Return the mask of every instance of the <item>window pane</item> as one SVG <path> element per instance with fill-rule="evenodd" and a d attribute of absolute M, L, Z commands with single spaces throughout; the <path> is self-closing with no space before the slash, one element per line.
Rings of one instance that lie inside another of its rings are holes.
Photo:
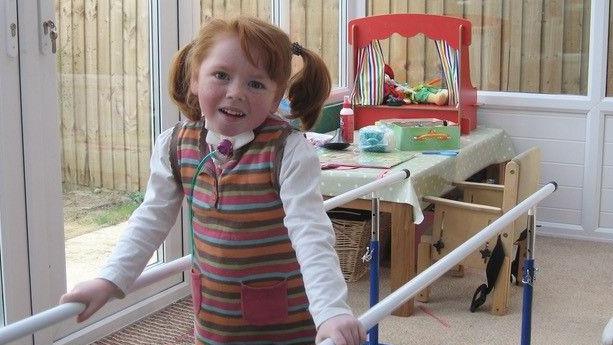
<path fill-rule="evenodd" d="M 319 1 L 288 1 L 289 17 L 281 20 L 289 22 L 289 34 L 292 42 L 297 42 L 315 52 L 323 58 L 329 68 L 332 79 L 332 88 L 340 86 L 339 65 L 339 12 L 340 0 Z M 242 1 L 238 0 L 228 1 L 204 1 L 200 0 L 201 22 L 211 17 L 220 18 L 231 18 L 240 15 L 247 15 L 257 17 L 268 22 L 272 22 L 272 12 L 271 5 L 272 1 L 266 0 Z M 292 68 L 295 73 L 300 69 L 303 63 L 298 59 L 293 59 Z M 281 12 L 282 16 L 288 12 Z"/>
<path fill-rule="evenodd" d="M 78 282 L 95 276 L 113 248 L 131 213 L 141 202 L 147 184 L 152 143 L 152 124 L 150 56 L 149 0 L 123 1 L 96 0 L 91 1 L 56 0 L 56 22 L 59 31 L 57 61 L 59 112 L 61 119 L 63 190 L 64 194 L 64 224 L 68 290 Z M 156 253 L 151 262 L 158 261 Z"/>
<path fill-rule="evenodd" d="M 316 1 L 290 1 L 290 37 L 292 42 L 297 42 L 315 52 L 323 58 L 330 72 L 332 79 L 332 88 L 343 86 L 339 80 L 339 8 L 340 0 L 335 0 L 327 1 L 320 0 Z M 293 71 L 298 71 L 301 67 L 301 63 L 300 59 L 293 59 Z"/>
<path fill-rule="evenodd" d="M 590 0 L 556 0 L 490 1 L 474 0 L 414 1 L 367 1 L 367 16 L 391 13 L 426 13 L 462 17 L 472 22 L 472 43 L 470 47 L 471 83 L 479 90 L 521 92 L 552 94 L 587 94 L 587 80 L 590 4 Z M 420 35 L 409 39 L 394 36 L 383 44 L 385 59 L 394 70 L 397 81 L 415 85 L 435 78 L 439 75 L 438 59 L 434 42 Z"/>

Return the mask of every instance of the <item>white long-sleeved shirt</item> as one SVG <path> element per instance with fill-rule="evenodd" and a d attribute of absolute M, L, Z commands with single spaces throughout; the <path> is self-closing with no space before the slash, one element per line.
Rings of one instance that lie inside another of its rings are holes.
<path fill-rule="evenodd" d="M 334 246 L 335 239 L 332 225 L 323 207 L 323 201 L 319 187 L 320 177 L 320 164 L 312 147 L 299 132 L 294 132 L 288 136 L 284 150 L 280 172 L 280 195 L 285 213 L 284 223 L 299 263 L 310 305 L 309 309 L 317 328 L 324 321 L 334 316 L 342 314 L 352 314 L 346 302 L 347 294 L 347 287 L 342 275 Z M 132 214 L 124 231 L 106 264 L 100 272 L 100 278 L 108 280 L 116 285 L 125 293 L 141 273 L 149 259 L 162 243 L 175 221 L 182 204 L 183 192 L 174 179 L 169 159 L 169 147 L 173 129 L 167 129 L 158 138 L 150 162 L 150 175 L 143 203 Z"/>

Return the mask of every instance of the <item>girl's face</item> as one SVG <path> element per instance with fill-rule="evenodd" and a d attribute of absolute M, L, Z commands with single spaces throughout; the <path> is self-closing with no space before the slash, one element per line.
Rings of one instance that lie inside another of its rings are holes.
<path fill-rule="evenodd" d="M 260 66 L 253 66 L 249 61 L 240 46 L 240 42 L 237 36 L 233 34 L 225 34 L 220 36 L 211 48 L 207 57 L 202 61 L 197 75 L 191 77 L 190 91 L 198 97 L 200 108 L 207 124 L 208 129 L 225 136 L 234 136 L 252 130 L 262 124 L 266 118 L 277 110 L 280 99 L 277 95 L 277 85 Z M 257 54 L 253 60 L 259 61 Z"/>

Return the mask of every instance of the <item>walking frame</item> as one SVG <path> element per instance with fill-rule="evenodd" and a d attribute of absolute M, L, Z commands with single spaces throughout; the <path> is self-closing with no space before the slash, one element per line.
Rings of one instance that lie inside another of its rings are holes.
<path fill-rule="evenodd" d="M 530 319 L 534 270 L 533 252 L 534 246 L 534 208 L 542 200 L 557 189 L 556 182 L 550 182 L 527 198 L 454 250 L 382 300 L 374 305 L 362 315 L 358 319 L 366 329 L 373 329 L 385 317 L 391 314 L 396 307 L 406 302 L 445 273 L 456 266 L 467 256 L 476 250 L 487 240 L 500 232 L 517 218 L 529 211 L 531 229 L 528 240 L 532 244 L 529 248 L 524 289 L 529 286 L 529 291 L 524 293 L 524 302 L 522 326 L 522 345 L 530 344 Z M 0 329 L 0 345 L 5 344 L 76 316 L 85 309 L 85 304 L 72 302 L 60 305 L 11 324 Z M 324 206 L 326 210 L 340 206 L 350 201 L 372 193 L 373 199 L 373 218 L 378 216 L 376 204 L 377 199 L 374 192 L 383 187 L 399 182 L 408 178 L 410 174 L 408 169 L 396 172 L 390 173 L 379 179 L 325 201 Z M 191 264 L 191 254 L 171 262 L 157 266 L 144 272 L 134 283 L 129 291 L 134 291 L 165 278 L 189 269 Z M 375 302 L 378 298 L 378 260 L 371 264 L 371 290 L 371 302 Z M 377 231 L 375 223 L 373 227 L 373 245 L 378 245 Z M 324 345 L 335 345 L 330 338 L 320 343 Z M 371 332 L 369 336 L 377 338 L 376 334 Z M 373 272 L 377 282 L 373 281 Z"/>

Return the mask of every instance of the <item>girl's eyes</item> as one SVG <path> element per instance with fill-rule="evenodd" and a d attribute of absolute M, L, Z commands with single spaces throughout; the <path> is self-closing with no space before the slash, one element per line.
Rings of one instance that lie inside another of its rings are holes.
<path fill-rule="evenodd" d="M 214 74 L 215 78 L 223 80 L 225 80 L 229 79 L 229 77 L 227 73 L 223 72 L 215 72 Z"/>
<path fill-rule="evenodd" d="M 266 89 L 266 87 L 264 83 L 255 80 L 251 80 L 253 81 L 248 82 L 248 86 L 252 88 L 260 90 L 261 89 Z M 222 80 L 230 80 L 230 77 L 228 73 L 219 71 L 218 72 L 214 72 L 213 76 L 217 79 Z"/>
<path fill-rule="evenodd" d="M 262 83 L 258 81 L 252 81 L 248 83 L 250 87 L 257 89 L 265 89 L 265 85 Z"/>

